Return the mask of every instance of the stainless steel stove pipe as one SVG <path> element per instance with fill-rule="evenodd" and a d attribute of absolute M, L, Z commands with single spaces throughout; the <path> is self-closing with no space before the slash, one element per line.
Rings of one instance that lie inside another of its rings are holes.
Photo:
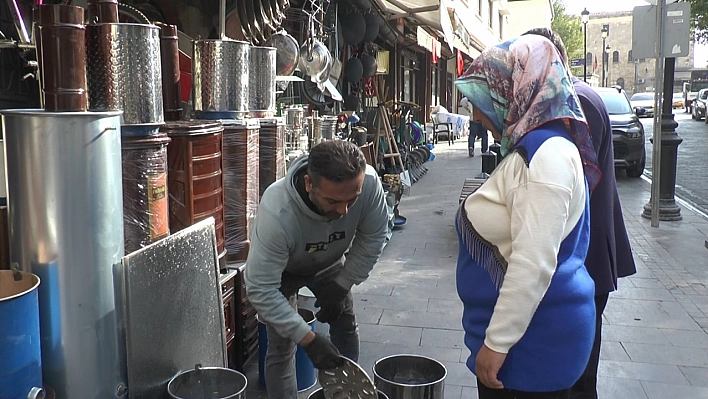
<path fill-rule="evenodd" d="M 10 262 L 18 262 L 22 270 L 34 273 L 42 279 L 39 291 L 42 361 L 44 382 L 54 390 L 56 399 L 101 399 L 126 397 L 125 364 L 121 356 L 125 344 L 120 344 L 114 292 L 113 267 L 120 264 L 124 246 L 123 236 L 121 164 L 120 112 L 47 112 L 40 110 L 1 110 L 7 170 L 10 253 Z"/>

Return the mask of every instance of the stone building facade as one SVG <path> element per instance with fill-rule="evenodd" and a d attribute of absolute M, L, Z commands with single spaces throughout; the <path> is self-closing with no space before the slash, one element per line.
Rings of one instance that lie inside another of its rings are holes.
<path fill-rule="evenodd" d="M 603 59 L 602 55 L 603 41 L 601 31 L 603 27 L 609 27 L 609 33 L 605 41 L 605 47 L 610 46 L 605 55 L 605 76 L 606 86 L 618 85 L 623 87 L 629 95 L 638 92 L 654 91 L 655 87 L 655 59 L 637 59 L 631 55 L 632 45 L 632 11 L 609 13 L 595 13 L 591 11 L 590 18 L 587 24 L 587 51 L 586 58 L 589 82 L 591 74 L 603 87 L 602 78 Z M 689 49 L 689 56 L 677 58 L 676 63 L 677 74 L 693 67 L 693 43 L 691 42 Z M 654 41 L 656 39 L 647 37 L 646 40 Z M 582 67 L 578 73 L 582 76 Z"/>

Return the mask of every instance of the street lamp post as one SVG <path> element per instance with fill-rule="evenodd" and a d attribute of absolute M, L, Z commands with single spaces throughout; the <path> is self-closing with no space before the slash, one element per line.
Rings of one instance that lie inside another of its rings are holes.
<path fill-rule="evenodd" d="M 606 44 L 605 43 L 609 33 L 607 28 L 603 27 L 601 31 L 602 39 L 602 87 L 606 87 L 605 76 L 605 60 L 606 52 L 605 54 L 606 49 L 605 48 Z"/>
<path fill-rule="evenodd" d="M 581 14 L 581 20 L 583 24 L 584 28 L 584 54 L 583 52 L 584 61 L 583 66 L 584 64 L 584 77 L 583 81 L 587 83 L 587 24 L 589 21 L 589 12 L 585 7 Z"/>
<path fill-rule="evenodd" d="M 610 44 L 607 44 L 604 50 L 605 51 L 605 55 L 607 59 L 607 78 L 606 80 L 605 78 L 604 86 L 607 87 L 608 85 L 607 79 L 608 81 L 610 79 L 609 72 L 609 68 L 610 62 L 609 58 L 610 54 L 611 46 Z"/>

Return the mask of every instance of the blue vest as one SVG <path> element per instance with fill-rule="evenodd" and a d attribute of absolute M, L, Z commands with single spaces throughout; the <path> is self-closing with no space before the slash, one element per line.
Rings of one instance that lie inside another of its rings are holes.
<path fill-rule="evenodd" d="M 522 338 L 511 348 L 497 377 L 507 389 L 531 392 L 548 392 L 570 388 L 580 377 L 588 361 L 594 337 L 595 325 L 594 284 L 584 265 L 589 241 L 589 198 L 588 194 L 584 212 L 574 229 L 562 242 L 557 259 L 557 267 L 548 289 Z M 485 335 L 499 292 L 494 280 L 500 279 L 489 267 L 492 248 L 479 250 L 480 241 L 473 237 L 462 205 L 458 214 L 457 229 L 460 240 L 457 268 L 457 289 L 464 306 L 462 322 L 465 333 L 465 343 L 471 353 L 467 361 L 468 368 L 474 373 L 476 356 L 484 341 Z M 561 122 L 552 122 L 541 127 L 523 137 L 513 150 L 519 150 L 529 163 L 540 146 L 549 138 L 560 136 L 572 141 Z"/>

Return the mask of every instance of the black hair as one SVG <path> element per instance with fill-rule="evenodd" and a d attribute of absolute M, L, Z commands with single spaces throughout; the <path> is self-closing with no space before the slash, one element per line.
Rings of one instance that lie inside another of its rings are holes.
<path fill-rule="evenodd" d="M 354 179 L 360 175 L 366 169 L 366 161 L 362 152 L 358 146 L 352 142 L 341 140 L 327 140 L 313 147 L 310 151 L 308 158 L 307 174 L 316 186 L 321 177 L 334 182 L 340 182 Z"/>
<path fill-rule="evenodd" d="M 561 60 L 564 65 L 568 66 L 568 56 L 567 51 L 562 39 L 558 34 L 554 32 L 549 28 L 533 28 L 524 33 L 523 35 L 527 35 L 531 34 L 543 36 L 552 42 L 560 54 Z"/>

